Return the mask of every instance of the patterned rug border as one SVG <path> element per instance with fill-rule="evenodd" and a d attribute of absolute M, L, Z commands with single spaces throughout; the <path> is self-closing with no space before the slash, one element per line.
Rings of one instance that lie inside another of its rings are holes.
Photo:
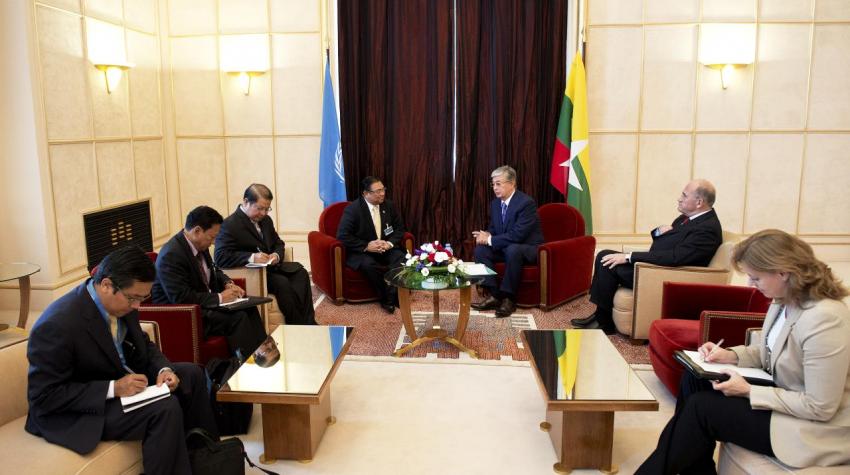
<path fill-rule="evenodd" d="M 507 366 L 530 367 L 530 361 L 518 361 L 511 359 L 489 360 L 471 358 L 469 355 L 463 354 L 457 358 L 438 358 L 437 353 L 428 353 L 426 357 L 406 358 L 402 358 L 390 356 L 345 355 L 345 360 L 359 362 L 381 362 L 392 363 L 415 364 L 457 364 L 474 365 L 497 366 Z"/>

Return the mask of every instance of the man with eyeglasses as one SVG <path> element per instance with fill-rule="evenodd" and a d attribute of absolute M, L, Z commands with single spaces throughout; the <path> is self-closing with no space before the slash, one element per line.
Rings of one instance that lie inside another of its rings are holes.
<path fill-rule="evenodd" d="M 28 379 L 29 410 L 25 428 L 29 432 L 82 455 L 93 451 L 101 440 L 142 440 L 145 474 L 191 474 L 185 439 L 184 428 L 202 427 L 214 434 L 218 433 L 210 404 L 203 370 L 193 363 L 171 363 L 140 328 L 138 307 L 149 296 L 155 276 L 154 265 L 142 250 L 134 246 L 126 246 L 112 252 L 100 263 L 95 276 L 49 305 L 31 330 L 27 354 L 30 365 Z M 125 413 L 119 398 L 137 394 L 152 384 L 168 386 L 172 396 Z"/>
<path fill-rule="evenodd" d="M 406 253 L 402 245 L 403 236 L 405 232 L 403 223 L 391 201 L 386 199 L 387 189 L 377 177 L 369 176 L 361 181 L 361 197 L 348 205 L 345 209 L 338 228 L 337 237 L 346 248 L 346 265 L 361 272 L 379 296 L 381 307 L 388 313 L 393 313 L 398 305 L 397 288 L 387 285 L 383 278 L 386 269 L 400 266 Z"/>
<path fill-rule="evenodd" d="M 224 220 L 215 241 L 215 261 L 217 265 L 225 268 L 240 267 L 250 263 L 267 264 L 267 287 L 269 292 L 274 295 L 287 324 L 298 324 L 315 325 L 310 276 L 299 262 L 282 262 L 285 246 L 275 228 L 271 213 L 272 192 L 267 186 L 260 184 L 252 184 L 244 192 L 243 201 L 230 216 Z"/>
<path fill-rule="evenodd" d="M 471 306 L 478 310 L 496 310 L 495 315 L 499 318 L 509 317 L 516 309 L 516 296 L 524 264 L 536 264 L 538 258 L 537 247 L 544 242 L 536 203 L 531 197 L 516 189 L 516 172 L 511 166 L 500 166 L 491 173 L 491 183 L 495 198 L 491 203 L 490 224 L 487 231 L 480 230 L 472 232 L 476 243 L 474 254 L 475 262 L 482 263 L 491 268 L 495 268 L 495 262 L 505 262 L 505 270 L 500 283 L 495 276 L 488 276 L 481 285 L 487 295 L 484 300 Z"/>
<path fill-rule="evenodd" d="M 200 306 L 204 325 L 204 336 L 219 335 L 226 337 L 230 348 L 241 359 L 247 358 L 267 337 L 262 320 L 256 308 L 252 307 L 242 310 L 231 310 L 221 305 L 242 297 L 245 293 L 223 271 L 213 264 L 209 249 L 219 232 L 224 218 L 214 209 L 207 206 L 198 206 L 187 215 L 184 229 L 175 234 L 162 248 L 156 260 L 157 277 L 152 290 L 153 303 L 170 304 L 196 304 Z"/>

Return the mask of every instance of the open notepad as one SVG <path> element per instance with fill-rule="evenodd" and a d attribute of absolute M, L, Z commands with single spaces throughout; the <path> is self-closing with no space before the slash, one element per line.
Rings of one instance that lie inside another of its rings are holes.
<path fill-rule="evenodd" d="M 162 384 L 161 386 L 151 385 L 141 392 L 132 396 L 120 397 L 124 413 L 130 412 L 134 410 L 170 396 L 170 391 L 167 384 Z"/>
<path fill-rule="evenodd" d="M 722 381 L 729 379 L 729 375 L 719 372 L 723 369 L 730 369 L 735 371 L 741 375 L 745 380 L 751 384 L 766 386 L 775 386 L 772 376 L 768 373 L 760 368 L 751 368 L 741 367 L 731 364 L 722 364 L 705 362 L 698 351 L 683 350 L 674 352 L 674 358 L 678 361 L 690 372 L 700 379 L 704 379 Z"/>
<path fill-rule="evenodd" d="M 496 272 L 486 266 L 486 265 L 478 263 L 464 263 L 460 269 L 462 273 L 471 276 L 479 276 L 496 275 Z"/>
<path fill-rule="evenodd" d="M 218 306 L 225 307 L 230 307 L 242 302 L 245 302 L 249 300 L 248 297 L 241 297 L 243 298 L 238 298 L 232 301 L 224 303 L 222 303 Z"/>
<path fill-rule="evenodd" d="M 260 263 L 252 262 L 253 263 L 248 263 L 244 266 L 248 268 L 252 268 L 267 267 L 269 264 L 269 262 Z"/>

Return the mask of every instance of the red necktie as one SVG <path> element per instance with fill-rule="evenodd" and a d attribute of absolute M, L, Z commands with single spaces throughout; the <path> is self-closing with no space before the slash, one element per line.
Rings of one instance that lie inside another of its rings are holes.
<path fill-rule="evenodd" d="M 689 221 L 689 217 L 686 216 L 683 220 L 682 219 L 681 225 L 687 224 Z"/>
<path fill-rule="evenodd" d="M 207 274 L 205 267 L 205 261 L 203 256 L 200 252 L 196 256 L 198 263 L 199 268 L 204 282 L 207 288 L 209 288 L 209 277 Z"/>

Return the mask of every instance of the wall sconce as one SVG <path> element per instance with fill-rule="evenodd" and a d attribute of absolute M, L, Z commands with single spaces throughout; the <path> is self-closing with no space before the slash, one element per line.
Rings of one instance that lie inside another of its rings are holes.
<path fill-rule="evenodd" d="M 265 74 L 265 71 L 228 71 L 228 74 L 236 75 L 237 82 L 240 89 L 244 95 L 248 96 L 250 93 L 251 79 Z"/>
<path fill-rule="evenodd" d="M 105 80 L 107 91 L 110 95 L 112 91 L 117 89 L 124 71 L 134 66 L 131 64 L 94 64 L 95 68 L 103 72 Z"/>
<path fill-rule="evenodd" d="M 736 68 L 742 68 L 754 62 L 755 54 L 755 38 L 756 32 L 755 25 L 749 24 L 701 24 L 700 29 L 699 62 L 708 67 L 719 71 L 722 89 L 727 89 L 730 78 L 730 73 Z"/>

